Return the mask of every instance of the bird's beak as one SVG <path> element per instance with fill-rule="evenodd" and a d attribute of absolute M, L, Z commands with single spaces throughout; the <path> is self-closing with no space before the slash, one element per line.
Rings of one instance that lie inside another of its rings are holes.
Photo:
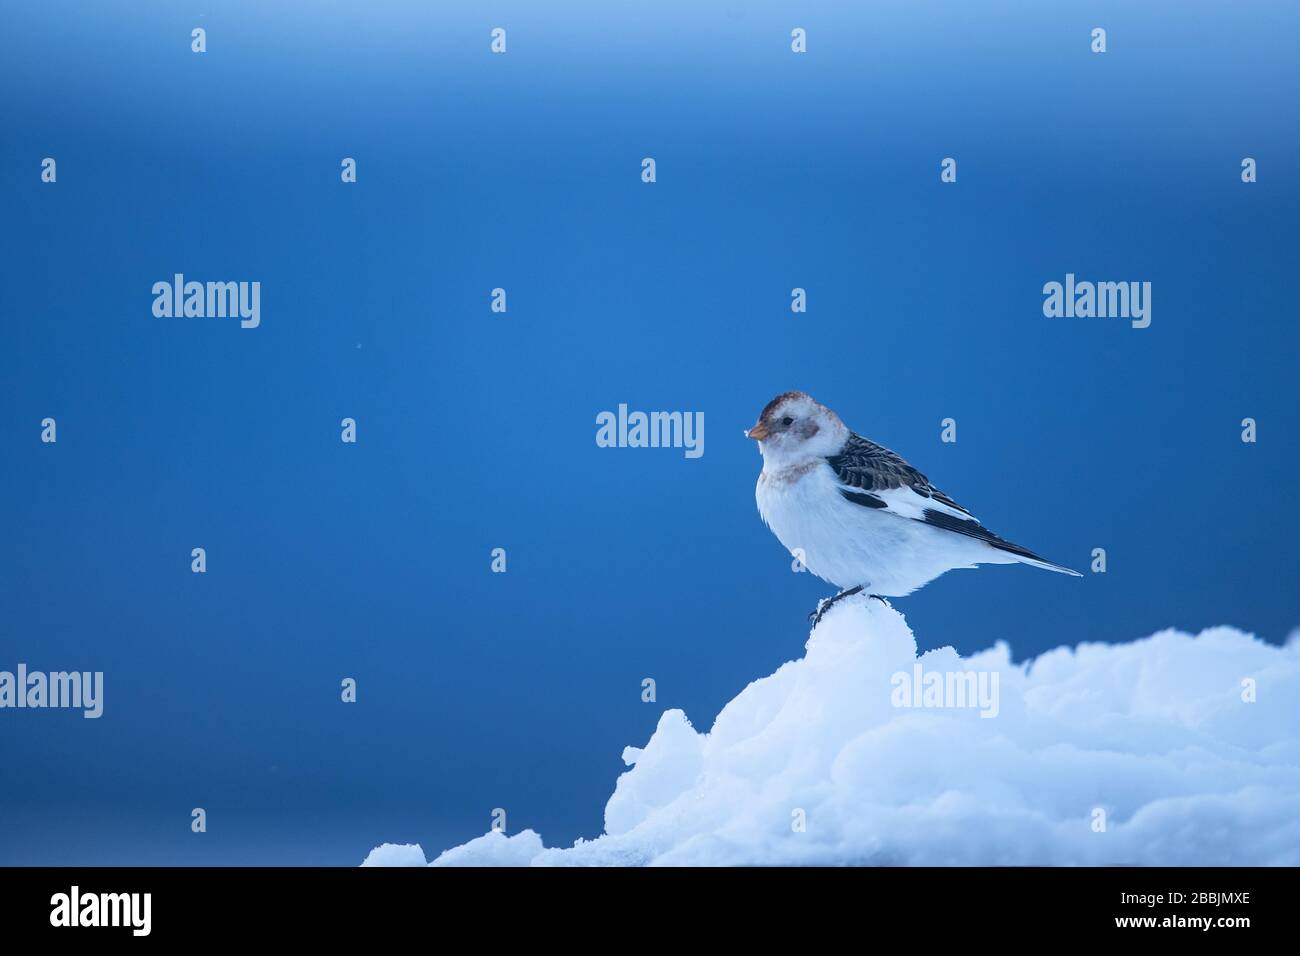
<path fill-rule="evenodd" d="M 758 441 L 762 441 L 769 437 L 768 427 L 761 421 L 746 432 L 746 437 Z"/>

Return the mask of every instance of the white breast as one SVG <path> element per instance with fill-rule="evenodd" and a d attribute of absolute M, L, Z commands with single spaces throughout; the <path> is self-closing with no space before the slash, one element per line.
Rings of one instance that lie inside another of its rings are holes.
<path fill-rule="evenodd" d="M 823 460 L 760 475 L 755 496 L 762 518 L 789 552 L 800 555 L 810 571 L 842 589 L 863 585 L 869 593 L 885 596 L 904 596 L 949 569 L 974 566 L 977 561 L 999 560 L 986 545 L 894 514 L 849 502 L 841 494 L 833 471 Z"/>

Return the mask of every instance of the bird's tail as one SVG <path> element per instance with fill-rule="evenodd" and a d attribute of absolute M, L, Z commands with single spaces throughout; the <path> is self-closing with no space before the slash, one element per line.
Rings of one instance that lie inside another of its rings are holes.
<path fill-rule="evenodd" d="M 1078 577 L 1083 577 L 1080 573 L 1072 569 L 1049 561 L 1028 549 L 994 535 L 990 534 L 988 542 L 994 549 L 1004 552 L 1016 561 L 1046 570 Z"/>
<path fill-rule="evenodd" d="M 1016 552 L 1011 552 L 1019 562 L 1046 570 L 1078 577 L 1082 577 L 1081 573 L 1067 567 L 1056 564 L 1034 555 L 1023 554 Z"/>
<path fill-rule="evenodd" d="M 997 563 L 1019 562 L 1052 571 L 1082 578 L 1080 573 L 1069 568 L 1048 561 L 1030 550 L 1003 538 L 986 529 L 975 519 L 961 519 L 951 514 L 928 508 L 924 513 L 926 523 L 950 531 L 978 539 L 992 548 L 1009 556 Z"/>

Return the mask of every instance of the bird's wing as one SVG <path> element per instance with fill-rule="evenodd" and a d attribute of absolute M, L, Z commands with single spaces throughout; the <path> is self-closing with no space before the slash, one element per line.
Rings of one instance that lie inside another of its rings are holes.
<path fill-rule="evenodd" d="M 854 501 L 852 496 L 877 499 L 881 504 L 864 501 L 855 502 L 868 507 L 889 508 L 902 516 L 921 520 L 926 507 L 975 521 L 969 512 L 933 486 L 925 476 L 894 452 L 852 432 L 841 452 L 826 459 L 838 478 L 842 495 Z"/>
<path fill-rule="evenodd" d="M 841 452 L 826 459 L 838 479 L 840 495 L 852 503 L 906 519 L 919 521 L 936 528 L 980 540 L 999 550 L 1060 570 L 1065 570 L 1029 550 L 1004 539 L 984 527 L 971 513 L 933 486 L 925 476 L 894 452 L 856 434 L 851 434 Z"/>

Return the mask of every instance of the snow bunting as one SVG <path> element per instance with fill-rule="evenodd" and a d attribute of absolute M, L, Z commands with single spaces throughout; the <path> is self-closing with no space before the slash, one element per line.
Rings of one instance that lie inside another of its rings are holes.
<path fill-rule="evenodd" d="M 800 391 L 782 393 L 766 405 L 747 437 L 758 441 L 764 464 L 755 491 L 760 515 L 782 544 L 818 576 L 842 589 L 835 597 L 823 600 L 814 613 L 814 626 L 836 601 L 864 590 L 878 598 L 907 595 L 947 571 L 987 563 L 1020 563 L 1075 576 L 1081 576 L 989 531 L 963 507 L 931 485 L 927 478 L 895 453 L 850 431 L 834 412 Z"/>

